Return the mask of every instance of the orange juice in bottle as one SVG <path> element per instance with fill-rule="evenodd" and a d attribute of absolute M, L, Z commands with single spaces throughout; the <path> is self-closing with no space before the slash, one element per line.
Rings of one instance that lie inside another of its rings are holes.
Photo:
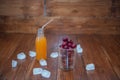
<path fill-rule="evenodd" d="M 36 59 L 38 60 L 43 59 L 47 59 L 47 41 L 45 35 L 44 37 L 44 32 L 42 28 L 39 28 L 38 32 L 35 43 L 36 47 Z"/>

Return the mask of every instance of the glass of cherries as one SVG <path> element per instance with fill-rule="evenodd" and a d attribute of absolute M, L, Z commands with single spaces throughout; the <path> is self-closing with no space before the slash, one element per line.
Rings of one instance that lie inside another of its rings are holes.
<path fill-rule="evenodd" d="M 60 44 L 59 49 L 59 65 L 60 69 L 65 70 L 72 70 L 73 69 L 75 64 L 76 50 L 76 45 L 72 40 L 67 38 L 63 38 L 62 40 L 62 44 Z"/>

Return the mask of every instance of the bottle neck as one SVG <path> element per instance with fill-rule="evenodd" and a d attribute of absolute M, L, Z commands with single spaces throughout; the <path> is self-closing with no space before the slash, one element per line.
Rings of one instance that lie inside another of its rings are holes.
<path fill-rule="evenodd" d="M 44 37 L 44 32 L 42 28 L 39 28 L 38 30 L 37 37 Z"/>

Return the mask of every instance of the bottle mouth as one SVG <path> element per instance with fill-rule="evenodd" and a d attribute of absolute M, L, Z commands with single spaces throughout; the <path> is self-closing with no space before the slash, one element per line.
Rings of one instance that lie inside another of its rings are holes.
<path fill-rule="evenodd" d="M 44 34 L 44 30 L 41 28 L 39 28 L 38 31 L 37 35 L 40 36 L 42 34 Z"/>
<path fill-rule="evenodd" d="M 41 28 L 39 28 L 38 31 L 38 33 L 43 33 L 43 29 Z"/>

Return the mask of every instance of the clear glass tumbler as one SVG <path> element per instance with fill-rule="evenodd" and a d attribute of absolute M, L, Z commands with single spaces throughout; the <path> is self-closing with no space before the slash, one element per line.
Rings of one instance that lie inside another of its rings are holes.
<path fill-rule="evenodd" d="M 59 68 L 63 70 L 73 70 L 75 65 L 76 49 L 67 49 L 59 48 L 59 59 L 58 57 L 59 61 L 58 59 L 59 63 Z"/>

